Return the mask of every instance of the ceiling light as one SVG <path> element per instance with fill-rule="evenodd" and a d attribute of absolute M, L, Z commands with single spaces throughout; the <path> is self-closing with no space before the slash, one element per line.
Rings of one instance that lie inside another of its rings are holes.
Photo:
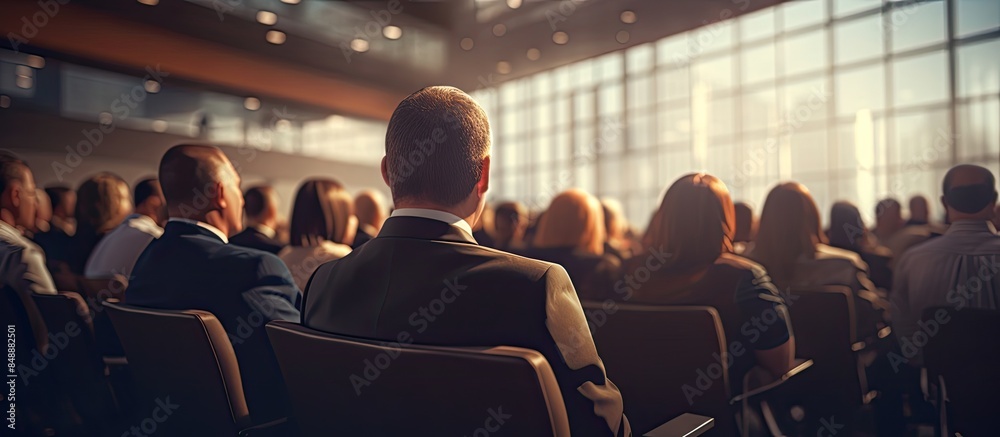
<path fill-rule="evenodd" d="M 113 115 L 109 112 L 101 112 L 98 117 L 98 120 L 101 125 L 111 125 L 113 121 Z"/>
<path fill-rule="evenodd" d="M 257 22 L 261 24 L 268 25 L 273 25 L 277 23 L 278 18 L 277 14 L 269 11 L 262 10 L 257 12 L 256 17 Z"/>
<path fill-rule="evenodd" d="M 269 30 L 266 35 L 266 40 L 270 43 L 278 45 L 283 44 L 286 40 L 286 33 L 276 30 Z"/>
<path fill-rule="evenodd" d="M 275 124 L 275 129 L 280 132 L 285 132 L 289 131 L 291 127 L 291 123 L 289 120 L 281 119 L 282 120 L 278 120 Z"/>
<path fill-rule="evenodd" d="M 534 61 L 539 59 L 541 54 L 539 49 L 535 48 L 532 48 L 528 50 L 526 55 L 528 59 Z"/>
<path fill-rule="evenodd" d="M 17 76 L 15 80 L 15 84 L 18 88 L 25 89 L 30 89 L 33 85 L 33 79 L 30 77 L 21 76 Z"/>
<path fill-rule="evenodd" d="M 366 39 L 356 38 L 351 41 L 350 45 L 351 49 L 357 52 L 361 53 L 369 51 L 370 45 Z"/>
<path fill-rule="evenodd" d="M 283 3 L 288 4 L 294 5 L 300 3 L 300 0 L 281 0 Z"/>
<path fill-rule="evenodd" d="M 615 37 L 616 41 L 622 44 L 626 43 L 630 40 L 630 36 L 629 32 L 622 30 L 617 33 Z"/>
<path fill-rule="evenodd" d="M 152 130 L 155 132 L 162 133 L 166 131 L 168 127 L 168 123 L 166 121 L 162 120 L 155 120 L 152 124 Z"/>
<path fill-rule="evenodd" d="M 244 106 L 247 110 L 254 111 L 260 109 L 261 103 L 259 99 L 254 97 L 247 97 L 244 102 Z"/>
<path fill-rule="evenodd" d="M 567 44 L 569 40 L 569 36 L 566 32 L 560 31 L 556 31 L 558 32 L 553 33 L 552 39 L 555 44 L 562 45 Z"/>
<path fill-rule="evenodd" d="M 472 49 L 474 46 L 474 40 L 471 38 L 465 37 L 467 38 L 463 38 L 460 42 L 460 47 L 464 50 L 468 51 Z"/>
<path fill-rule="evenodd" d="M 161 84 L 154 80 L 147 80 L 144 84 L 145 90 L 149 93 L 158 93 L 161 89 Z"/>
<path fill-rule="evenodd" d="M 625 10 L 620 15 L 620 19 L 623 23 L 628 24 L 634 24 L 637 20 L 636 13 L 630 10 Z"/>
<path fill-rule="evenodd" d="M 139 3 L 150 6 L 156 6 L 159 2 L 159 0 L 137 0 Z"/>
<path fill-rule="evenodd" d="M 382 31 L 384 37 L 391 40 L 395 40 L 399 39 L 402 35 L 402 30 L 399 26 L 390 25 L 384 27 Z"/>
<path fill-rule="evenodd" d="M 506 2 L 509 8 L 515 9 L 519 8 L 522 4 L 522 0 L 507 0 Z"/>
<path fill-rule="evenodd" d="M 507 32 L 507 27 L 503 24 L 502 23 L 494 25 L 492 31 L 495 36 L 500 37 L 504 36 Z"/>
<path fill-rule="evenodd" d="M 27 65 L 31 67 L 36 69 L 40 69 L 44 68 L 45 64 L 45 60 L 43 57 L 35 55 L 29 55 L 27 59 Z"/>
<path fill-rule="evenodd" d="M 501 61 L 497 63 L 496 69 L 498 73 L 503 74 L 508 74 L 510 73 L 512 68 L 511 67 L 510 63 L 505 61 Z"/>
<path fill-rule="evenodd" d="M 5 95 L 0 95 L 0 108 L 9 108 L 11 103 L 11 100 L 9 96 Z"/>
<path fill-rule="evenodd" d="M 15 75 L 19 77 L 31 78 L 33 76 L 31 67 L 24 65 L 15 65 Z"/>

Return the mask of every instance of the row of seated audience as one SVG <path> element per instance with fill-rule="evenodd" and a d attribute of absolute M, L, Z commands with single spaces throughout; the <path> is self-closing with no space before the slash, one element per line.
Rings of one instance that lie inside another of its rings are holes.
<path fill-rule="evenodd" d="M 1 283 L 21 293 L 54 293 L 66 273 L 101 279 L 118 273 L 129 278 L 126 304 L 159 309 L 202 309 L 214 313 L 229 334 L 237 355 L 252 416 L 258 423 L 289 414 L 282 378 L 263 329 L 240 330 L 253 313 L 265 321 L 288 320 L 326 332 L 363 338 L 394 341 L 400 332 L 411 332 L 414 343 L 437 345 L 520 346 L 540 351 L 554 368 L 567 408 L 573 435 L 629 435 L 621 393 L 607 377 L 579 301 L 609 299 L 638 304 L 709 305 L 719 311 L 727 339 L 746 343 L 755 352 L 738 357 L 732 368 L 732 393 L 740 393 L 741 375 L 758 365 L 778 377 L 793 367 L 796 343 L 782 289 L 839 284 L 853 290 L 858 339 L 872 339 L 891 322 L 899 336 L 912 335 L 924 307 L 956 303 L 945 294 L 1000 260 L 1000 238 L 990 220 L 996 218 L 996 183 L 990 170 L 965 164 L 949 170 L 942 184 L 947 226 L 930 224 L 928 202 L 921 196 L 910 200 L 910 219 L 904 222 L 898 201 L 879 202 L 874 229 L 867 228 L 857 207 L 845 201 L 833 204 L 825 232 L 816 204 L 805 185 L 783 182 L 768 193 L 758 222 L 748 204 L 733 202 L 723 180 L 703 172 L 685 175 L 670 185 L 640 238 L 626 222 L 619 206 L 574 188 L 556 195 L 544 213 L 532 219 L 523 203 L 507 202 L 485 209 L 490 167 L 489 124 L 483 111 L 467 94 L 450 87 L 429 87 L 411 95 L 399 104 L 389 123 L 381 172 L 393 195 L 391 216 L 376 191 L 364 191 L 353 199 L 338 181 L 326 178 L 308 179 L 296 190 L 286 242 L 279 237 L 278 199 L 273 187 L 255 186 L 242 193 L 240 175 L 219 148 L 181 144 L 165 152 L 156 179 L 141 180 L 130 197 L 127 183 L 109 172 L 87 179 L 76 191 L 57 187 L 37 191 L 28 165 L 12 155 L 0 158 L 0 261 L 4 267 Z M 401 173 L 416 146 L 413 138 L 428 138 L 441 120 L 450 120 L 445 143 L 410 173 Z M 998 309 L 1000 283 L 992 274 L 963 305 Z M 780 322 L 752 336 L 740 328 L 754 317 L 768 311 L 778 313 Z M 418 310 L 447 291 L 457 296 L 447 312 L 432 317 Z M 52 206 L 36 208 L 36 201 L 47 195 Z"/>

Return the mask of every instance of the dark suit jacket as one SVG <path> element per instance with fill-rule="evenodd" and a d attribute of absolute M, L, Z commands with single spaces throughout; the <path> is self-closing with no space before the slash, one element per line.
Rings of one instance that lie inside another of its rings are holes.
<path fill-rule="evenodd" d="M 278 240 L 269 237 L 252 227 L 248 227 L 241 232 L 229 238 L 230 243 L 235 245 L 254 249 L 276 254 L 286 246 Z"/>
<path fill-rule="evenodd" d="M 559 382 L 574 436 L 609 435 L 627 430 L 620 392 L 607 378 L 574 289 L 565 270 L 558 266 L 479 246 L 465 231 L 440 221 L 415 217 L 393 217 L 388 219 L 378 236 L 343 258 L 321 265 L 306 288 L 302 323 L 311 328 L 335 334 L 364 338 L 396 341 L 402 333 L 407 333 L 414 343 L 451 346 L 488 346 L 507 345 L 537 350 L 547 358 Z"/>
<path fill-rule="evenodd" d="M 272 320 L 299 321 L 301 294 L 295 285 L 287 267 L 273 254 L 226 244 L 209 230 L 185 222 L 169 221 L 165 227 L 163 235 L 149 244 L 137 261 L 125 296 L 126 304 L 159 309 L 178 310 L 196 309 L 210 311 L 220 320 L 234 346 L 252 419 L 256 423 L 286 416 L 288 403 L 283 380 L 263 325 Z"/>
<path fill-rule="evenodd" d="M 375 237 L 359 227 L 356 233 L 355 238 L 352 244 L 352 249 L 356 249 L 370 240 Z"/>
<path fill-rule="evenodd" d="M 558 264 L 565 268 L 573 282 L 581 300 L 598 300 L 606 298 L 611 292 L 620 272 L 621 264 L 620 259 L 610 254 L 598 255 L 580 252 L 571 247 L 556 247 L 554 248 L 529 248 L 519 252 L 525 257 L 537 259 Z"/>

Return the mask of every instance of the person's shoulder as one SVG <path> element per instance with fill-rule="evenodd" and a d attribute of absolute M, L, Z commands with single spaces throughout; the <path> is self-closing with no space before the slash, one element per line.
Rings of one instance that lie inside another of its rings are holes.
<path fill-rule="evenodd" d="M 546 273 L 546 271 L 557 264 L 536 259 L 530 257 L 504 251 L 483 246 L 472 246 L 476 255 L 495 260 L 491 267 L 495 270 L 507 271 L 512 274 L 519 274 L 534 278 L 540 277 Z"/>

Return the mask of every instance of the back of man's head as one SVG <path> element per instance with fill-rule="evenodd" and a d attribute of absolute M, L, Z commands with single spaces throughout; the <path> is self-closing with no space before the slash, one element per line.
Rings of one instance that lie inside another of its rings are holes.
<path fill-rule="evenodd" d="M 948 218 L 953 221 L 963 219 L 985 220 L 991 218 L 997 199 L 996 181 L 994 175 L 986 168 L 979 166 L 967 164 L 963 164 L 954 167 L 948 171 L 944 178 L 942 187 L 943 191 L 942 201 L 948 211 Z"/>
<path fill-rule="evenodd" d="M 155 220 L 158 224 L 162 225 L 166 221 L 167 217 L 166 205 L 160 183 L 157 178 L 146 178 L 136 183 L 133 192 L 134 207 L 137 213 L 144 214 Z"/>
<path fill-rule="evenodd" d="M 168 205 L 172 208 L 184 206 L 198 211 L 202 210 L 203 198 L 211 196 L 211 193 L 206 193 L 213 185 L 223 182 L 234 175 L 230 175 L 231 165 L 223 153 L 217 148 L 211 146 L 195 145 L 179 145 L 173 147 L 166 152 L 161 160 L 159 168 L 159 178 L 163 193 Z"/>
<path fill-rule="evenodd" d="M 0 208 L 3 214 L 3 220 L 13 225 L 19 225 L 29 229 L 33 229 L 35 216 L 35 185 L 28 165 L 19 157 L 10 152 L 0 151 Z"/>
<path fill-rule="evenodd" d="M 468 199 L 483 174 L 483 160 L 489 155 L 490 143 L 489 124 L 485 112 L 470 96 L 457 88 L 441 86 L 435 86 L 422 89 L 405 98 L 397 107 L 389 122 L 386 137 L 386 177 L 396 205 L 403 201 L 416 201 L 448 207 L 457 205 Z"/>
<path fill-rule="evenodd" d="M 256 223 L 277 217 L 277 204 L 276 193 L 273 187 L 264 185 L 250 187 L 244 193 L 245 204 L 244 208 L 247 220 Z"/>

